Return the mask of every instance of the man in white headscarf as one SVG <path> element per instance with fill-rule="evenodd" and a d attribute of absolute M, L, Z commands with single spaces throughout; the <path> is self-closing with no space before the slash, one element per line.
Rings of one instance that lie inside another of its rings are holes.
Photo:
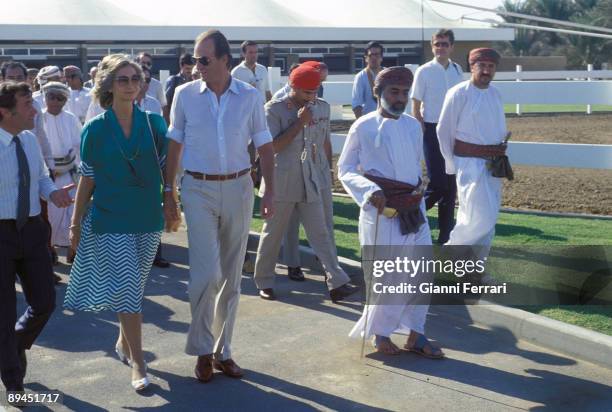
<path fill-rule="evenodd" d="M 81 128 L 81 123 L 74 114 L 64 110 L 66 103 L 70 96 L 70 89 L 62 83 L 56 82 L 48 82 L 43 86 L 42 91 L 47 106 L 43 113 L 43 121 L 46 134 L 50 144 L 55 164 L 54 174 L 55 184 L 61 187 L 78 182 L 77 169 L 79 158 Z M 65 208 L 58 208 L 50 202 L 48 208 L 49 221 L 52 228 L 52 245 L 66 247 L 70 246 L 69 229 L 73 206 Z M 76 189 L 72 189 L 71 196 L 74 197 Z M 68 259 L 69 263 L 74 257 L 69 255 Z"/>
<path fill-rule="evenodd" d="M 46 66 L 39 70 L 37 77 L 37 80 L 41 88 L 41 90 L 34 92 L 32 97 L 40 106 L 43 110 L 46 106 L 46 105 L 42 89 L 43 86 L 49 82 L 62 82 L 63 73 L 58 66 Z"/>
<path fill-rule="evenodd" d="M 360 243 L 365 251 L 375 249 L 374 260 L 383 255 L 385 259 L 405 258 L 416 259 L 413 254 L 424 250 L 429 253 L 432 243 L 430 230 L 425 215 L 425 204 L 423 198 L 424 184 L 421 180 L 422 171 L 421 164 L 423 157 L 421 125 L 416 119 L 404 113 L 413 79 L 412 71 L 404 67 L 397 66 L 384 69 L 375 78 L 373 90 L 378 102 L 377 110 L 361 116 L 351 127 L 338 163 L 339 177 L 345 189 L 360 207 L 359 228 Z M 375 301 L 369 298 L 361 317 L 350 333 L 351 337 L 374 338 L 375 346 L 379 352 L 390 355 L 400 354 L 400 349 L 391 341 L 390 336 L 395 333 L 409 335 L 403 349 L 431 358 L 442 358 L 444 353 L 424 336 L 424 328 L 429 305 L 409 294 L 398 294 L 393 296 L 377 295 Z M 419 282 L 428 281 L 428 273 L 421 272 L 414 275 Z M 386 273 L 383 279 L 393 281 L 397 273 Z M 369 257 L 362 256 L 365 266 Z"/>

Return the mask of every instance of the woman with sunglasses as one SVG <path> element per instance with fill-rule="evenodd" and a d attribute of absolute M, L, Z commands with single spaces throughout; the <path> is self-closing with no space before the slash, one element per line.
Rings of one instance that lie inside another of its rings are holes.
<path fill-rule="evenodd" d="M 109 55 L 103 60 L 97 72 L 93 96 L 106 111 L 85 124 L 82 135 L 81 152 L 81 167 L 82 177 L 79 183 L 71 225 L 72 247 L 77 248 L 77 256 L 73 265 L 64 304 L 67 309 L 99 312 L 107 309 L 118 313 L 120 326 L 115 350 L 120 360 L 132 368 L 131 385 L 137 392 L 149 386 L 141 343 L 142 305 L 144 289 L 160 239 L 163 222 L 162 207 L 162 167 L 166 153 L 166 124 L 161 116 L 140 111 L 134 102 L 145 80 L 140 66 L 124 55 Z M 91 207 L 86 212 L 86 205 L 93 196 Z"/>
<path fill-rule="evenodd" d="M 46 105 L 42 115 L 44 130 L 49 142 L 55 166 L 53 170 L 53 179 L 59 187 L 78 183 L 77 168 L 79 161 L 80 138 L 82 127 L 77 117 L 69 111 L 63 110 L 70 96 L 70 89 L 65 84 L 58 82 L 50 82 L 44 85 L 42 91 Z M 67 256 L 67 262 L 72 263 L 74 255 L 70 248 L 69 229 L 71 218 L 73 211 L 73 205 L 66 208 L 59 208 L 49 202 L 47 207 L 49 220 L 51 227 L 51 241 L 52 249 L 56 246 L 69 248 Z M 70 194 L 73 198 L 76 190 L 71 190 Z"/>

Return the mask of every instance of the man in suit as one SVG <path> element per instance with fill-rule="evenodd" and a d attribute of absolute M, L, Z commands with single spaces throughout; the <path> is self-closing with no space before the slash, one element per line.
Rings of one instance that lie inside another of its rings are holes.
<path fill-rule="evenodd" d="M 36 138 L 29 130 L 34 129 L 34 118 L 37 112 L 33 105 L 32 94 L 28 83 L 0 82 L 0 374 L 7 391 L 24 391 L 23 382 L 27 364 L 25 350 L 30 348 L 50 317 L 55 307 L 55 295 L 52 262 L 47 249 L 48 227 L 40 216 L 41 211 L 39 197 L 52 202 L 58 207 L 67 207 L 73 202 L 67 192 L 74 187 L 74 183 L 58 190 L 50 178 Z M 28 306 L 24 314 L 17 321 L 15 282 L 18 275 Z"/>

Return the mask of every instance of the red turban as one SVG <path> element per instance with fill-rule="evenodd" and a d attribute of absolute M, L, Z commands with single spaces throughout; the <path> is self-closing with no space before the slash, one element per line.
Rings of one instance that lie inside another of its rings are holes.
<path fill-rule="evenodd" d="M 470 51 L 468 59 L 470 66 L 479 61 L 488 61 L 498 65 L 501 57 L 499 53 L 495 50 L 491 48 L 478 48 Z"/>
<path fill-rule="evenodd" d="M 289 76 L 289 82 L 292 88 L 298 89 L 309 90 L 313 90 L 317 89 L 320 85 L 320 71 L 310 65 L 303 63 L 292 71 Z"/>
<path fill-rule="evenodd" d="M 327 65 L 323 62 L 317 61 L 306 61 L 301 64 L 313 67 L 318 70 L 322 70 L 327 69 Z"/>
<path fill-rule="evenodd" d="M 389 85 L 400 85 L 404 86 L 411 87 L 413 80 L 413 74 L 410 69 L 402 66 L 395 66 L 386 68 L 379 72 L 376 78 L 374 83 L 374 87 L 378 92 L 385 87 Z"/>

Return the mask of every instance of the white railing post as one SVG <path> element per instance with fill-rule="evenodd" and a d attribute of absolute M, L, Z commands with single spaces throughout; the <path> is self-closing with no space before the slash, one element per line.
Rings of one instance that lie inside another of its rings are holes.
<path fill-rule="evenodd" d="M 591 104 L 588 104 L 587 107 L 587 113 L 588 115 L 592 114 L 592 108 Z M 587 70 L 588 72 L 592 72 L 593 70 L 593 64 L 588 64 L 587 66 Z M 587 81 L 591 81 L 592 80 L 590 76 L 587 79 Z"/>
<path fill-rule="evenodd" d="M 516 104 L 516 113 L 517 115 L 521 115 L 521 106 L 520 104 Z M 521 73 L 522 71 L 522 65 L 516 65 L 516 73 Z M 518 75 L 516 80 L 517 82 L 521 81 L 520 76 L 521 75 Z"/>
<path fill-rule="evenodd" d="M 271 90 L 273 94 L 283 86 L 281 79 L 281 74 L 280 67 L 268 67 L 268 75 L 269 85 Z"/>
<path fill-rule="evenodd" d="M 159 73 L 159 80 L 162 85 L 163 87 L 168 77 L 170 77 L 170 71 L 168 70 L 160 70 Z"/>

